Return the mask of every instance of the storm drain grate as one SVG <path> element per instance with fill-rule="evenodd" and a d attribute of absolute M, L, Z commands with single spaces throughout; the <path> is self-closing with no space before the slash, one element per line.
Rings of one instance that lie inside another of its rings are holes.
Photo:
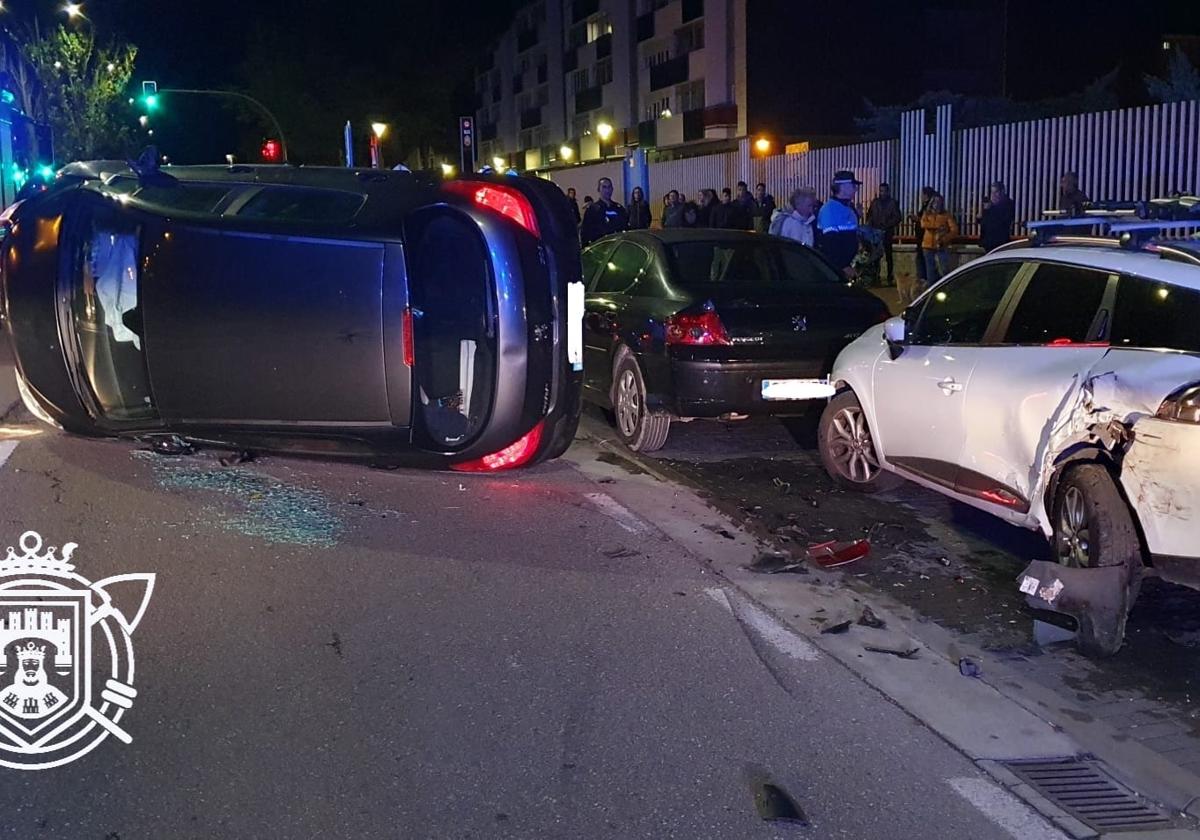
<path fill-rule="evenodd" d="M 1116 782 L 1093 763 L 1071 760 L 1043 762 L 1006 762 L 1005 767 L 1030 785 L 1041 795 L 1062 809 L 1099 832 L 1119 830 L 1147 830 L 1168 827 L 1173 823 L 1168 816 Z"/>

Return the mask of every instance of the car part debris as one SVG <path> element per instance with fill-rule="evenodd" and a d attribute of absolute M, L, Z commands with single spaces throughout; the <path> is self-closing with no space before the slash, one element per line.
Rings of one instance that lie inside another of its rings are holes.
<path fill-rule="evenodd" d="M 797 562 L 787 555 L 774 552 L 764 552 L 759 554 L 751 564 L 745 567 L 749 571 L 764 574 L 792 573 L 801 574 L 807 574 L 808 570 L 803 562 Z"/>
<path fill-rule="evenodd" d="M 852 542 L 846 542 L 830 541 L 809 546 L 807 553 L 807 557 L 822 568 L 832 568 L 850 563 L 867 556 L 870 550 L 870 543 L 865 539 Z"/>
<path fill-rule="evenodd" d="M 1058 643 L 1075 641 L 1077 635 L 1075 631 L 1051 622 L 1035 619 L 1033 623 L 1033 632 L 1035 643 L 1040 647 L 1046 647 Z"/>
<path fill-rule="evenodd" d="M 886 627 L 885 621 L 881 619 L 873 612 L 869 606 L 863 608 L 862 613 L 857 622 L 859 625 L 877 629 L 882 629 Z"/>
<path fill-rule="evenodd" d="M 852 622 L 849 618 L 844 620 L 836 621 L 827 624 L 820 629 L 820 633 L 825 634 L 841 634 L 846 632 L 850 629 Z"/>
<path fill-rule="evenodd" d="M 1037 560 L 1030 563 L 1018 578 L 1019 588 L 1031 608 L 1058 612 L 1074 618 L 1078 624 L 1077 645 L 1085 654 L 1103 656 L 1115 654 L 1123 642 L 1126 621 L 1137 583 L 1128 564 L 1099 567 L 1070 567 L 1047 561 Z"/>
<path fill-rule="evenodd" d="M 895 646 L 869 645 L 863 645 L 863 649 L 867 651 L 892 655 L 902 659 L 914 659 L 920 651 L 919 647 L 911 646 L 905 643 Z"/>
<path fill-rule="evenodd" d="M 176 435 L 156 435 L 145 440 L 151 451 L 161 455 L 174 456 L 193 455 L 196 448 L 182 438 Z"/>
<path fill-rule="evenodd" d="M 982 670 L 978 663 L 971 659 L 963 657 L 959 660 L 958 665 L 960 674 L 966 677 L 978 678 L 982 678 Z"/>
<path fill-rule="evenodd" d="M 231 466 L 253 462 L 257 460 L 257 454 L 249 450 L 241 450 L 233 454 L 219 458 L 219 463 L 223 466 Z"/>
<path fill-rule="evenodd" d="M 770 822 L 783 822 L 808 827 L 810 822 L 804 812 L 782 788 L 770 782 L 761 782 L 755 785 L 754 796 L 756 809 L 761 819 Z"/>

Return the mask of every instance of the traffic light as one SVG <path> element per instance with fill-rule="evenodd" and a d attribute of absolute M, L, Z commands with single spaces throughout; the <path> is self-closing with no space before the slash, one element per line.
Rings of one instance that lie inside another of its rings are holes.
<path fill-rule="evenodd" d="M 260 152 L 262 160 L 267 163 L 276 164 L 282 162 L 282 145 L 277 139 L 269 138 L 263 142 Z"/>
<path fill-rule="evenodd" d="M 159 103 L 159 99 L 157 85 L 156 81 L 143 81 L 141 101 L 146 111 L 151 112 L 157 110 Z"/>

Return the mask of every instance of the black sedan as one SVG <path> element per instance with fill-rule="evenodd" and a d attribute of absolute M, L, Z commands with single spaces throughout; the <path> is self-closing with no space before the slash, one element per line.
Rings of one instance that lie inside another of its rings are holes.
<path fill-rule="evenodd" d="M 593 244 L 582 252 L 586 289 L 584 398 L 612 411 L 620 437 L 634 450 L 652 451 L 664 445 L 672 419 L 798 414 L 834 392 L 825 380 L 839 351 L 873 324 L 884 322 L 889 314 L 880 298 L 846 284 L 840 274 L 812 249 L 775 237 L 741 231 L 674 229 L 617 234 Z"/>
<path fill-rule="evenodd" d="M 35 415 L 70 432 L 290 452 L 473 470 L 504 469 L 556 457 L 571 443 L 578 420 L 582 358 L 579 250 L 569 204 L 557 187 L 533 178 L 491 177 L 454 181 L 400 171 L 254 166 L 149 168 L 102 162 L 69 166 L 52 189 L 21 204 L 4 222 L 2 303 L 25 403 Z"/>

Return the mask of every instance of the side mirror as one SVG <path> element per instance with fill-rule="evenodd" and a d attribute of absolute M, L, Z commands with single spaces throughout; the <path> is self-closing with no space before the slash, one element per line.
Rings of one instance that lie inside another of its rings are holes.
<path fill-rule="evenodd" d="M 906 343 L 906 323 L 904 317 L 893 317 L 884 322 L 884 336 L 889 349 L 890 357 L 894 360 L 900 356 Z"/>

